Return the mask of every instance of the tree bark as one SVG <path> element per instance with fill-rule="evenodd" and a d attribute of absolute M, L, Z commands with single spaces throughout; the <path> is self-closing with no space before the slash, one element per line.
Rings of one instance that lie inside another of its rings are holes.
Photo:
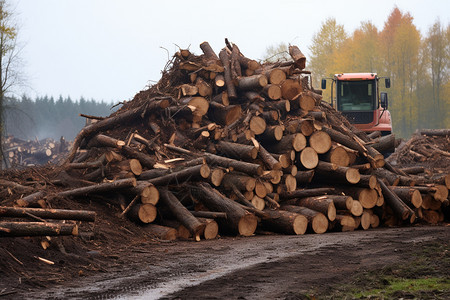
<path fill-rule="evenodd" d="M 54 209 L 30 208 L 24 208 L 10 207 L 0 206 L 0 216 L 7 217 L 30 217 L 30 215 L 41 218 L 46 219 L 71 220 L 75 220 L 93 222 L 95 221 L 96 214 L 94 211 L 78 210 Z"/>
<path fill-rule="evenodd" d="M 182 204 L 179 201 L 168 189 L 164 188 L 160 188 L 161 199 L 163 202 L 170 210 L 177 219 L 189 230 L 196 240 L 200 240 L 200 235 L 202 234 L 204 229 L 204 225 L 198 219 L 192 215 L 186 207 Z"/>
<path fill-rule="evenodd" d="M 270 217 L 262 220 L 262 223 L 270 230 L 274 230 L 286 234 L 292 234 L 301 235 L 305 233 L 307 229 L 308 225 L 308 219 L 304 216 L 300 214 L 293 212 L 282 210 L 277 210 L 265 209 L 264 213 Z"/>
<path fill-rule="evenodd" d="M 78 235 L 78 226 L 74 224 L 52 223 L 40 222 L 0 222 L 0 237 L 11 237 L 34 236 L 47 236 L 70 235 Z"/>
<path fill-rule="evenodd" d="M 290 205 L 281 205 L 281 209 L 289 211 L 305 216 L 308 220 L 309 226 L 314 233 L 321 234 L 326 232 L 328 228 L 329 224 L 327 217 L 321 213 L 310 209 L 305 207 Z"/>
<path fill-rule="evenodd" d="M 194 197 L 208 207 L 209 209 L 226 212 L 227 216 L 227 219 L 218 219 L 219 225 L 222 224 L 228 229 L 233 232 L 245 236 L 250 236 L 255 232 L 257 225 L 257 220 L 255 216 L 248 213 L 236 203 L 222 195 L 205 183 L 201 183 L 196 187 L 192 187 L 191 192 Z"/>

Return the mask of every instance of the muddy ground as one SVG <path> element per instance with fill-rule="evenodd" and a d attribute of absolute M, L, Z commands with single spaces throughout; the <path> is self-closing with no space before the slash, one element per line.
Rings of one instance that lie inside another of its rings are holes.
<path fill-rule="evenodd" d="M 2 277 L 0 284 L 1 299 L 154 299 L 159 298 L 178 299 L 319 299 L 330 297 L 346 298 L 341 294 L 336 294 L 338 287 L 347 284 L 363 290 L 368 288 L 368 283 L 359 279 L 368 272 L 380 272 L 394 266 L 409 266 L 425 255 L 427 259 L 426 264 L 429 268 L 417 275 L 443 278 L 449 287 L 450 269 L 450 224 L 438 226 L 416 226 L 396 228 L 386 228 L 342 233 L 310 234 L 301 236 L 261 235 L 247 238 L 237 237 L 224 237 L 214 240 L 195 242 L 191 241 L 161 242 L 150 240 L 143 240 L 115 249 L 107 249 L 102 253 L 92 251 L 86 253 L 66 254 L 66 260 L 55 261 L 55 265 L 48 265 L 37 260 L 27 260 L 23 257 L 15 257 L 26 265 L 20 265 L 24 269 L 15 268 L 16 273 L 0 273 Z M 449 299 L 450 289 L 423 294 L 430 299 Z M 437 249 L 430 254 L 430 245 L 438 245 Z M 10 256 L 11 263 L 20 264 Z M 27 266 L 34 272 L 27 272 Z M 0 250 L 5 251 L 5 243 Z"/>

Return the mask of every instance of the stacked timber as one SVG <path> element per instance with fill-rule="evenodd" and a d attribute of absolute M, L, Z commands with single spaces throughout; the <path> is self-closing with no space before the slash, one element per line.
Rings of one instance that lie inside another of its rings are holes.
<path fill-rule="evenodd" d="M 289 46 L 292 62 L 261 64 L 244 56 L 237 46 L 226 40 L 226 46 L 217 54 L 206 41 L 199 46 L 204 53 L 198 56 L 185 49 L 177 52 L 157 84 L 139 93 L 117 112 L 82 129 L 76 138 L 58 179 L 65 187 L 51 194 L 45 190 L 24 192 L 15 203 L 20 206 L 43 206 L 53 197 L 66 197 L 84 201 L 102 196 L 121 209 L 121 214 L 142 225 L 161 239 L 192 238 L 196 240 L 215 238 L 218 233 L 247 236 L 253 235 L 257 230 L 290 234 L 323 233 L 333 230 L 347 231 L 377 227 L 381 224 L 410 224 L 421 218 L 426 220 L 423 204 L 427 197 L 441 220 L 442 207 L 448 205 L 449 174 L 443 174 L 435 179 L 409 175 L 391 165 L 380 152 L 392 145 L 393 136 L 382 138 L 359 131 L 322 99 L 321 91 L 312 88 L 310 72 L 304 70 L 306 59 L 297 46 Z"/>
<path fill-rule="evenodd" d="M 6 168 L 16 168 L 29 166 L 42 165 L 51 162 L 56 163 L 66 156 L 70 148 L 70 142 L 66 141 L 64 137 L 61 137 L 59 141 L 49 138 L 38 140 L 37 138 L 34 140 L 22 140 L 10 135 L 6 137 L 3 143 L 3 161 Z"/>

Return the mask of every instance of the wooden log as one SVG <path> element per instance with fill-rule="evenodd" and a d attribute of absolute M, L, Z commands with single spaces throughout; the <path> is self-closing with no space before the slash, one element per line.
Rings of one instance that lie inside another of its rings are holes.
<path fill-rule="evenodd" d="M 200 240 L 200 236 L 203 232 L 204 228 L 204 224 L 201 223 L 197 218 L 192 215 L 186 207 L 182 204 L 180 202 L 167 188 L 160 188 L 159 191 L 160 191 L 161 199 L 163 202 L 169 209 L 174 216 L 189 230 L 196 240 Z"/>
<path fill-rule="evenodd" d="M 298 198 L 304 198 L 308 197 L 321 196 L 328 193 L 332 193 L 335 192 L 335 188 L 311 188 L 309 189 L 298 189 L 294 191 L 290 192 L 285 192 L 280 194 L 280 201 L 284 201 L 289 199 Z"/>
<path fill-rule="evenodd" d="M 250 129 L 255 135 L 259 135 L 263 133 L 266 129 L 267 124 L 266 123 L 266 122 L 262 117 L 258 116 L 253 116 L 250 121 Z"/>
<path fill-rule="evenodd" d="M 319 161 L 315 169 L 317 175 L 328 178 L 332 177 L 334 179 L 340 181 L 344 181 L 348 183 L 355 184 L 359 182 L 361 177 L 358 169 L 351 168 L 338 166 L 327 162 Z"/>
<path fill-rule="evenodd" d="M 272 153 L 281 154 L 285 153 L 290 150 L 294 150 L 298 152 L 303 150 L 306 146 L 307 142 L 305 137 L 304 135 L 300 133 L 295 133 L 297 134 L 291 134 L 283 136 L 283 138 L 277 143 L 276 143 L 269 145 L 265 145 L 268 151 Z"/>
<path fill-rule="evenodd" d="M 244 236 L 250 236 L 255 232 L 257 225 L 257 220 L 255 216 L 246 212 L 245 210 L 236 203 L 221 194 L 215 190 L 208 184 L 204 183 L 200 183 L 195 187 L 191 187 L 191 194 L 211 210 L 226 212 L 228 218 L 224 219 L 218 219 L 219 227 L 221 224 L 229 230 Z"/>
<path fill-rule="evenodd" d="M 282 96 L 281 88 L 279 85 L 273 84 L 267 84 L 263 89 L 262 91 L 265 96 L 272 100 L 279 100 Z"/>
<path fill-rule="evenodd" d="M 211 86 L 210 85 L 210 84 L 205 81 L 200 77 L 197 77 L 195 84 L 196 88 L 197 86 L 198 93 L 200 96 L 205 97 L 209 97 L 211 96 L 213 91 Z"/>
<path fill-rule="evenodd" d="M 327 216 L 327 217 L 330 221 L 334 221 L 334 220 L 336 216 L 336 208 L 335 208 L 333 200 L 327 197 L 327 195 L 322 195 L 324 196 L 317 196 L 311 197 L 301 198 L 295 201 L 295 205 L 309 208 L 316 211 L 320 212 Z"/>
<path fill-rule="evenodd" d="M 306 58 L 297 46 L 293 45 L 291 46 L 289 46 L 289 53 L 292 58 L 293 58 L 295 66 L 301 70 L 302 70 L 305 68 L 306 64 Z"/>
<path fill-rule="evenodd" d="M 154 236 L 159 239 L 167 241 L 172 241 L 177 239 L 178 235 L 178 233 L 176 229 L 168 226 L 164 226 L 156 224 L 146 224 L 146 225 L 142 227 L 145 231 L 146 232 L 153 236 Z"/>
<path fill-rule="evenodd" d="M 359 186 L 367 187 L 373 189 L 375 189 L 376 188 L 378 184 L 377 181 L 377 177 L 374 175 L 360 175 L 360 180 L 358 183 Z"/>
<path fill-rule="evenodd" d="M 266 150 L 262 145 L 260 145 L 258 155 L 270 171 L 271 170 L 281 170 L 282 167 L 280 162 L 276 159 L 275 159 L 273 155 Z"/>
<path fill-rule="evenodd" d="M 305 233 L 307 229 L 308 225 L 308 220 L 305 216 L 298 214 L 294 212 L 279 210 L 265 209 L 264 211 L 270 218 L 262 219 L 262 223 L 269 229 L 278 232 L 286 234 L 292 234 L 301 235 Z"/>
<path fill-rule="evenodd" d="M 328 195 L 328 198 L 332 200 L 335 206 L 336 210 L 349 210 L 352 208 L 353 198 L 349 196 L 343 195 Z"/>
<path fill-rule="evenodd" d="M 218 61 L 219 59 L 219 58 L 214 51 L 208 42 L 205 41 L 200 44 L 200 47 L 203 52 L 204 53 L 206 58 L 211 61 Z"/>
<path fill-rule="evenodd" d="M 425 167 L 421 166 L 414 166 L 412 167 L 400 168 L 401 171 L 407 174 L 415 174 L 424 173 L 425 171 Z"/>
<path fill-rule="evenodd" d="M 413 187 L 418 190 L 422 193 L 427 193 L 432 195 L 434 199 L 439 200 L 437 201 L 444 202 L 448 198 L 449 194 L 449 192 L 446 186 L 442 185 L 434 185 L 430 186 L 419 186 Z"/>
<path fill-rule="evenodd" d="M 241 77 L 237 79 L 238 83 L 237 85 L 240 91 L 258 91 L 265 87 L 268 83 L 267 77 L 265 75 L 259 74 L 261 75 L 255 75 L 251 76 Z"/>
<path fill-rule="evenodd" d="M 7 217 L 28 217 L 32 216 L 45 219 L 71 220 L 76 220 L 83 221 L 94 222 L 96 214 L 94 211 L 78 210 L 56 209 L 29 208 L 10 207 L 0 206 L 0 216 Z"/>
<path fill-rule="evenodd" d="M 223 186 L 224 188 L 229 190 L 233 190 L 233 187 L 235 187 L 240 191 L 252 191 L 255 189 L 256 183 L 256 179 L 250 176 L 249 176 L 242 174 L 238 174 L 234 172 L 232 172 L 224 175 L 223 182 Z"/>
<path fill-rule="evenodd" d="M 38 222 L 0 222 L 0 237 L 11 237 L 34 236 L 51 236 L 74 235 L 78 235 L 78 226 L 75 224 L 55 223 Z"/>
<path fill-rule="evenodd" d="M 356 228 L 356 224 L 355 220 L 352 216 L 337 214 L 336 217 L 335 222 L 331 223 L 330 227 L 335 230 L 339 230 L 343 232 L 348 231 L 352 231 Z"/>
<path fill-rule="evenodd" d="M 282 97 L 283 99 L 290 100 L 294 100 L 298 98 L 302 92 L 302 87 L 299 81 L 298 80 L 290 79 L 286 79 L 281 85 Z"/>
<path fill-rule="evenodd" d="M 226 219 L 227 217 L 227 213 L 223 212 L 202 211 L 190 211 L 195 217 L 200 218 L 221 219 L 219 218 Z"/>
<path fill-rule="evenodd" d="M 126 188 L 135 187 L 137 183 L 135 178 L 128 178 L 126 179 L 122 179 L 111 182 L 102 183 L 90 186 L 76 188 L 64 191 L 57 193 L 58 196 L 63 197 L 70 197 L 83 196 L 91 194 L 100 193 Z"/>
<path fill-rule="evenodd" d="M 233 99 L 237 98 L 237 95 L 234 83 L 233 83 L 231 71 L 231 66 L 228 54 L 227 53 L 226 49 L 222 49 L 219 54 L 220 61 L 221 61 L 224 68 L 224 77 L 226 85 L 228 97 L 231 99 Z"/>
<path fill-rule="evenodd" d="M 326 232 L 328 228 L 329 224 L 327 217 L 321 213 L 310 209 L 309 208 L 292 205 L 281 205 L 281 209 L 284 210 L 292 212 L 305 216 L 308 220 L 308 222 L 309 226 L 314 233 L 321 234 Z"/>
<path fill-rule="evenodd" d="M 163 176 L 147 180 L 147 182 L 152 184 L 156 186 L 167 185 L 174 182 L 178 183 L 183 182 L 187 180 L 191 180 L 203 178 L 205 179 L 209 177 L 210 173 L 210 167 L 206 164 L 201 164 L 183 169 Z"/>
<path fill-rule="evenodd" d="M 221 141 L 215 145 L 215 148 L 218 153 L 234 159 L 251 160 L 255 160 L 258 154 L 258 150 L 255 146 L 251 145 L 246 145 L 235 143 Z"/>
<path fill-rule="evenodd" d="M 84 138 L 89 137 L 96 133 L 104 131 L 113 127 L 118 124 L 125 124 L 129 122 L 140 118 L 144 118 L 145 114 L 149 111 L 153 111 L 165 108 L 169 106 L 170 102 L 168 97 L 155 97 L 146 102 L 142 105 L 134 109 L 131 109 L 124 112 L 120 112 L 111 117 L 105 119 L 85 127 L 79 132 L 74 141 L 71 152 L 69 154 L 65 162 L 65 163 L 72 162 L 81 143 Z"/>
<path fill-rule="evenodd" d="M 222 157 L 217 155 L 206 153 L 205 157 L 208 163 L 212 165 L 218 165 L 225 168 L 232 168 L 237 171 L 249 174 L 250 175 L 262 175 L 263 169 L 259 164 L 250 163 L 239 161 L 230 158 Z"/>
<path fill-rule="evenodd" d="M 387 204 L 391 207 L 394 212 L 401 220 L 405 220 L 414 216 L 414 212 L 391 190 L 384 182 L 383 180 L 379 179 L 378 178 L 378 183 L 379 183 L 382 190 Z"/>
<path fill-rule="evenodd" d="M 369 210 L 365 209 L 362 214 L 361 217 L 361 223 L 360 221 L 361 226 L 364 230 L 368 230 L 370 228 L 371 222 L 371 214 Z"/>
<path fill-rule="evenodd" d="M 229 125 L 236 121 L 241 117 L 242 113 L 241 106 L 239 105 L 230 105 L 226 106 L 222 104 L 215 102 L 210 102 L 210 106 L 208 112 L 208 117 L 213 121 L 223 126 Z"/>
<path fill-rule="evenodd" d="M 306 147 L 301 151 L 300 156 L 300 161 L 301 165 L 307 169 L 315 169 L 319 162 L 318 153 L 311 147 Z"/>
<path fill-rule="evenodd" d="M 419 134 L 427 136 L 450 136 L 450 129 L 421 129 L 420 131 L 419 129 Z"/>
<path fill-rule="evenodd" d="M 298 171 L 295 177 L 297 181 L 297 185 L 302 185 L 309 184 L 312 180 L 314 176 L 315 172 L 314 170 L 308 170 L 306 171 Z"/>
<path fill-rule="evenodd" d="M 419 190 L 411 187 L 405 187 L 393 186 L 389 188 L 407 204 L 411 207 L 413 207 L 418 208 L 422 206 L 422 202 L 423 202 L 421 194 Z"/>
<path fill-rule="evenodd" d="M 325 132 L 323 131 L 315 131 L 309 138 L 309 145 L 319 154 L 323 154 L 329 151 L 332 145 L 330 136 Z"/>
<path fill-rule="evenodd" d="M 23 207 L 39 207 L 44 208 L 46 207 L 46 203 L 44 199 L 43 199 L 46 195 L 47 194 L 43 191 L 37 191 L 22 198 L 18 199 L 15 201 L 18 206 Z"/>
<path fill-rule="evenodd" d="M 142 204 L 138 203 L 138 204 L 133 205 L 127 213 L 127 217 L 131 220 L 137 223 L 141 223 L 146 224 L 153 222 L 156 218 L 157 214 L 157 210 L 155 206 L 151 204 Z"/>
<path fill-rule="evenodd" d="M 395 151 L 395 136 L 394 134 L 390 134 L 379 138 L 376 143 L 371 144 L 370 146 L 380 152 L 391 152 L 391 153 Z"/>
<path fill-rule="evenodd" d="M 204 228 L 203 235 L 205 239 L 206 240 L 215 239 L 218 235 L 219 231 L 219 227 L 217 222 L 213 219 L 203 218 L 199 218 L 199 221 L 205 226 Z"/>
<path fill-rule="evenodd" d="M 275 125 L 273 126 L 267 126 L 265 131 L 258 137 L 260 142 L 264 144 L 273 143 L 279 142 L 283 137 L 284 128 L 280 125 Z"/>
<path fill-rule="evenodd" d="M 224 170 L 221 168 L 213 168 L 209 177 L 210 182 L 215 186 L 217 187 L 221 185 L 225 174 Z"/>
<path fill-rule="evenodd" d="M 298 99 L 299 107 L 304 111 L 308 112 L 314 109 L 316 105 L 316 99 L 309 93 L 305 92 L 301 94 L 300 95 Z"/>

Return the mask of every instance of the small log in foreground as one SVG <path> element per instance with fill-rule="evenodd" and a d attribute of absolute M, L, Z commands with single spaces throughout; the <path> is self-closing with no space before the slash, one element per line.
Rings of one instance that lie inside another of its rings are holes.
<path fill-rule="evenodd" d="M 78 235 L 78 226 L 74 224 L 52 223 L 40 222 L 0 222 L 0 237 L 9 237 L 32 236 L 47 236 L 70 235 Z"/>

